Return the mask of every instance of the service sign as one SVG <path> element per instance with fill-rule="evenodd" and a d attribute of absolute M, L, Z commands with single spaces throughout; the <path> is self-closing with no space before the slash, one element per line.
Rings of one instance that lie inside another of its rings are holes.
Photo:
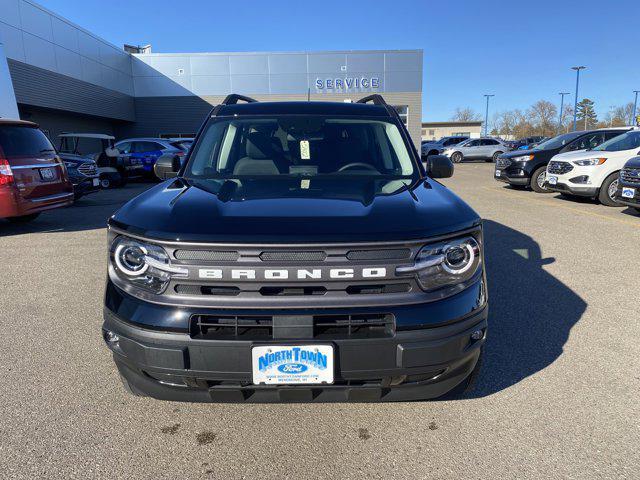
<path fill-rule="evenodd" d="M 270 345 L 252 347 L 252 371 L 254 384 L 331 384 L 334 380 L 334 354 L 332 345 L 293 345 L 285 346 Z"/>

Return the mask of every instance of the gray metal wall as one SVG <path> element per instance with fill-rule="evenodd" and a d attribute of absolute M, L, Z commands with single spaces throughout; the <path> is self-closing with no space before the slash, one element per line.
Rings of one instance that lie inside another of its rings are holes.
<path fill-rule="evenodd" d="M 135 119 L 134 100 L 131 96 L 54 72 L 13 60 L 8 59 L 9 70 L 13 81 L 16 100 L 19 104 L 49 108 L 107 118 L 132 121 Z"/>

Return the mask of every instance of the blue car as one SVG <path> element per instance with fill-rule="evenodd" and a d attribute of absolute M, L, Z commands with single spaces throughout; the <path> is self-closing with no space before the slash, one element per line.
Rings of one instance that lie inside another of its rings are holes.
<path fill-rule="evenodd" d="M 142 161 L 143 168 L 146 175 L 153 176 L 153 169 L 156 162 L 159 157 L 166 153 L 172 153 L 179 156 L 185 155 L 188 148 L 179 141 L 175 141 L 171 139 L 155 138 L 130 138 L 118 142 L 114 145 L 120 152 L 121 156 Z"/>

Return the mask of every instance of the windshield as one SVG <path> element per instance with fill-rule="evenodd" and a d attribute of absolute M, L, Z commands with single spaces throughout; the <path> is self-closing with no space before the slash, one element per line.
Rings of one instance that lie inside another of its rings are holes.
<path fill-rule="evenodd" d="M 573 132 L 557 136 L 550 139 L 541 143 L 536 146 L 535 150 L 541 150 L 561 148 L 569 143 L 573 140 L 582 135 L 586 132 L 580 131 L 578 132 Z"/>
<path fill-rule="evenodd" d="M 394 123 L 368 118 L 284 115 L 275 117 L 221 118 L 210 122 L 196 145 L 184 175 L 190 180 L 233 180 L 237 183 L 265 183 L 281 180 L 289 182 L 291 188 L 309 190 L 315 187 L 324 188 L 329 180 L 332 184 L 342 181 L 347 185 L 364 181 L 373 182 L 375 191 L 388 191 L 390 183 L 400 187 L 407 185 L 419 176 L 400 131 Z"/>
<path fill-rule="evenodd" d="M 640 131 L 630 131 L 625 134 L 615 137 L 603 143 L 597 147 L 592 149 L 596 151 L 607 151 L 611 152 L 629 150 L 640 148 Z"/>

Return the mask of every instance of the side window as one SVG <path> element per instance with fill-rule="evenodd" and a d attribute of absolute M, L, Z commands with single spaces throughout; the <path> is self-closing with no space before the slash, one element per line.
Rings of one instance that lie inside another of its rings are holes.
<path fill-rule="evenodd" d="M 121 154 L 127 154 L 131 153 L 131 149 L 132 143 L 130 142 L 127 142 L 116 145 Z"/>
<path fill-rule="evenodd" d="M 154 142 L 141 141 L 143 142 L 134 142 L 133 150 L 135 153 L 139 153 L 150 152 L 158 149 L 156 147 L 157 144 Z"/>
<path fill-rule="evenodd" d="M 582 150 L 587 149 L 594 148 L 604 142 L 604 132 L 597 132 L 595 133 L 589 134 L 579 138 L 570 144 L 568 150 Z"/>
<path fill-rule="evenodd" d="M 615 131 L 611 132 L 606 132 L 605 135 L 605 141 L 607 141 L 620 135 L 624 133 L 626 133 L 622 131 Z"/>
<path fill-rule="evenodd" d="M 491 139 L 487 139 L 482 142 L 484 142 L 483 145 L 492 146 L 498 145 L 498 142 L 495 140 Z"/>
<path fill-rule="evenodd" d="M 469 147 L 474 147 L 478 146 L 480 141 L 478 140 L 474 140 L 465 144 L 464 146 Z"/>

